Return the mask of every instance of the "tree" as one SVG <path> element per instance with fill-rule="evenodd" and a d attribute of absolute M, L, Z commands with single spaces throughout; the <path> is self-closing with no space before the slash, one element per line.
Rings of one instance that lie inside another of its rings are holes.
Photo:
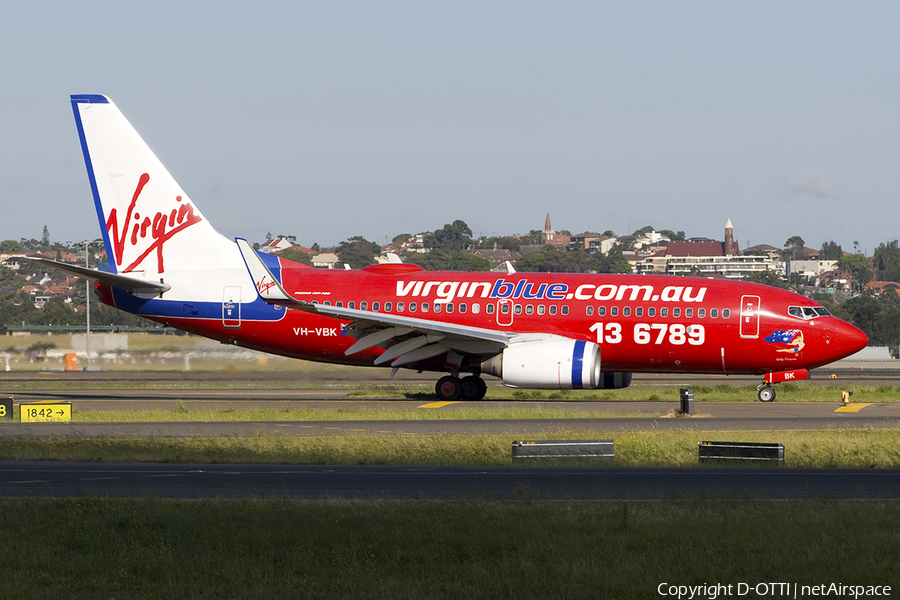
<path fill-rule="evenodd" d="M 840 260 L 843 255 L 842 247 L 833 241 L 823 243 L 820 252 L 820 260 Z"/>
<path fill-rule="evenodd" d="M 392 245 L 393 245 L 399 248 L 403 246 L 403 244 L 407 243 L 412 237 L 412 235 L 408 233 L 402 233 L 397 235 L 392 238 Z"/>
<path fill-rule="evenodd" d="M 491 261 L 471 253 L 459 251 L 450 251 L 443 249 L 436 249 L 426 253 L 414 253 L 405 258 L 406 262 L 416 264 L 429 271 L 489 271 L 491 267 Z"/>
<path fill-rule="evenodd" d="M 369 241 L 360 236 L 354 236 L 343 241 L 339 244 L 338 251 L 342 262 L 348 264 L 353 268 L 358 269 L 375 263 L 375 256 L 381 253 L 381 248 L 378 244 Z"/>
<path fill-rule="evenodd" d="M 900 282 L 900 246 L 897 239 L 886 244 L 882 243 L 875 249 L 873 265 L 875 278 L 880 281 L 891 281 Z"/>
<path fill-rule="evenodd" d="M 663 229 L 658 232 L 665 235 L 672 241 L 685 241 L 686 235 L 684 231 L 675 232 L 669 229 Z"/>
<path fill-rule="evenodd" d="M 782 277 L 781 273 L 772 270 L 766 269 L 767 270 L 754 272 L 744 278 L 745 281 L 748 281 L 785 289 L 788 289 L 788 286 Z"/>
<path fill-rule="evenodd" d="M 424 241 L 426 247 L 449 250 L 462 250 L 468 245 L 472 243 L 472 231 L 464 221 L 460 220 L 456 220 L 450 224 L 445 224 L 443 228 L 432 233 L 426 235 Z"/>
<path fill-rule="evenodd" d="M 14 240 L 5 240 L 0 243 L 0 252 L 5 253 L 21 253 L 25 251 L 21 243 Z"/>
<path fill-rule="evenodd" d="M 50 245 L 50 238 L 48 228 L 45 224 L 44 226 L 42 235 L 41 244 L 44 248 Z"/>
<path fill-rule="evenodd" d="M 860 288 L 872 280 L 873 272 L 872 266 L 867 258 L 861 254 L 851 254 L 842 257 L 838 262 L 838 267 L 843 271 L 848 272 Z"/>
<path fill-rule="evenodd" d="M 787 249 L 783 254 L 783 258 L 786 260 L 806 260 L 805 242 L 801 236 L 792 236 L 784 243 L 784 247 Z"/>
<path fill-rule="evenodd" d="M 278 253 L 278 257 L 294 262 L 311 266 L 312 264 L 311 256 L 309 254 L 293 248 L 288 248 Z"/>

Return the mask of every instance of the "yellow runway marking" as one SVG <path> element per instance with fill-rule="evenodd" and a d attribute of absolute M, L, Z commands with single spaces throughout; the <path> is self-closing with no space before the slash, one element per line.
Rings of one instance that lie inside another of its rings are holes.
<path fill-rule="evenodd" d="M 417 408 L 440 408 L 449 405 L 459 403 L 458 401 L 448 401 L 444 402 L 435 402 L 421 405 Z"/>
<path fill-rule="evenodd" d="M 872 403 L 854 403 L 839 407 L 834 412 L 858 412 L 862 409 L 868 406 L 872 406 Z"/>

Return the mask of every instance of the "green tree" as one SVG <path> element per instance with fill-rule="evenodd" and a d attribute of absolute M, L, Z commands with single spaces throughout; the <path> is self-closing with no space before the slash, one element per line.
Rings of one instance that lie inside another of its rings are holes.
<path fill-rule="evenodd" d="M 424 241 L 426 247 L 449 250 L 462 250 L 468 245 L 472 243 L 472 231 L 464 221 L 460 220 L 456 220 L 450 224 L 445 224 L 443 228 L 426 235 Z"/>
<path fill-rule="evenodd" d="M 405 261 L 412 264 L 416 264 L 429 271 L 489 271 L 491 267 L 490 261 L 486 259 L 467 252 L 437 249 L 427 253 L 415 253 L 405 257 Z"/>
<path fill-rule="evenodd" d="M 312 264 L 311 255 L 293 248 L 288 248 L 278 253 L 278 257 L 294 262 L 311 266 Z"/>
<path fill-rule="evenodd" d="M 353 268 L 357 269 L 376 263 L 375 257 L 381 252 L 381 248 L 378 244 L 369 241 L 360 236 L 354 236 L 343 241 L 339 244 L 338 251 L 342 262 L 348 264 Z"/>
<path fill-rule="evenodd" d="M 686 235 L 684 231 L 675 232 L 672 230 L 667 229 L 663 229 L 658 232 L 669 237 L 670 241 L 685 241 Z"/>
<path fill-rule="evenodd" d="M 841 270 L 849 273 L 856 284 L 860 288 L 873 279 L 873 270 L 869 260 L 863 254 L 851 254 L 842 257 L 838 262 L 838 266 Z"/>
<path fill-rule="evenodd" d="M 786 249 L 783 253 L 784 260 L 804 260 L 807 258 L 805 248 L 805 242 L 801 236 L 792 236 L 783 244 Z"/>
<path fill-rule="evenodd" d="M 780 272 L 767 269 L 766 270 L 753 272 L 743 280 L 785 289 L 789 289 L 787 283 L 784 281 Z"/>
<path fill-rule="evenodd" d="M 5 240 L 0 243 L 0 252 L 5 253 L 21 253 L 25 251 L 21 243 L 14 240 Z"/>
<path fill-rule="evenodd" d="M 41 244 L 44 247 L 48 247 L 50 244 L 50 238 L 48 228 L 45 224 L 44 226 L 42 235 Z"/>
<path fill-rule="evenodd" d="M 820 252 L 820 260 L 840 260 L 843 255 L 842 247 L 833 241 L 823 243 Z"/>
<path fill-rule="evenodd" d="M 408 233 L 402 233 L 397 235 L 392 238 L 392 244 L 397 247 L 400 248 L 412 238 L 412 235 Z"/>
<path fill-rule="evenodd" d="M 886 244 L 882 243 L 875 249 L 873 264 L 875 278 L 880 281 L 891 281 L 900 282 L 900 246 L 897 239 Z"/>

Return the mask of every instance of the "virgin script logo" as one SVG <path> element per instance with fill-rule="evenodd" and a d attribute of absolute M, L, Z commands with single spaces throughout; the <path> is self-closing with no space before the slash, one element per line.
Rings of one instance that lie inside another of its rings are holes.
<path fill-rule="evenodd" d="M 121 267 L 126 245 L 140 252 L 137 258 L 121 271 L 126 272 L 132 271 L 137 266 L 153 251 L 157 251 L 158 273 L 164 273 L 163 248 L 166 241 L 185 229 L 201 221 L 201 217 L 194 214 L 194 207 L 189 201 L 174 207 L 169 213 L 157 212 L 153 217 L 145 216 L 141 221 L 141 214 L 135 210 L 139 197 L 151 177 L 145 172 L 140 177 L 122 227 L 119 227 L 117 208 L 112 208 L 106 223 L 107 230 L 112 236 L 112 242 L 117 266 Z M 181 204 L 183 196 L 176 196 L 175 201 Z"/>
<path fill-rule="evenodd" d="M 267 277 L 265 274 L 260 281 L 256 282 L 256 286 L 260 295 L 267 294 L 269 289 L 276 286 L 276 281 L 266 281 Z"/>

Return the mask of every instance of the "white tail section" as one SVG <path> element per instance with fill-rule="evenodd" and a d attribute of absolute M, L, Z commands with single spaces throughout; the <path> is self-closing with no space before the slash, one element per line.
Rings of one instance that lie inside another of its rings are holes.
<path fill-rule="evenodd" d="M 174 271 L 196 271 L 234 265 L 234 244 L 217 233 L 119 110 L 107 97 L 98 95 L 72 95 L 71 100 L 111 270 L 117 273 L 139 272 L 148 278 L 165 275 Z"/>

